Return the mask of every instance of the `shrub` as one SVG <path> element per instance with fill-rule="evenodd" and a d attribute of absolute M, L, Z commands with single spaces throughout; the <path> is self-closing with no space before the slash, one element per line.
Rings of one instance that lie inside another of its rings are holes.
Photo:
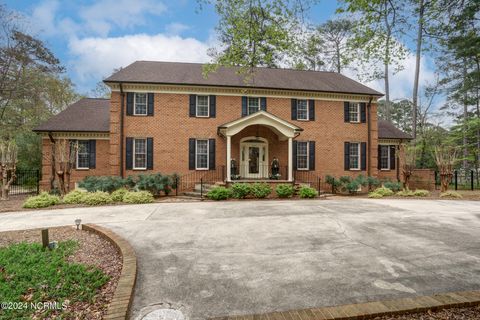
<path fill-rule="evenodd" d="M 383 198 L 383 195 L 381 193 L 371 192 L 368 194 L 368 198 Z"/>
<path fill-rule="evenodd" d="M 341 176 L 339 179 L 340 182 L 342 182 L 340 183 L 344 185 L 351 182 L 352 180 L 353 179 L 349 176 Z"/>
<path fill-rule="evenodd" d="M 302 198 L 315 198 L 318 194 L 318 192 L 313 188 L 305 186 L 302 186 L 299 191 L 299 196 Z"/>
<path fill-rule="evenodd" d="M 414 196 L 421 197 L 426 197 L 430 195 L 430 192 L 428 190 L 418 189 L 414 191 Z"/>
<path fill-rule="evenodd" d="M 95 191 L 97 192 L 90 193 L 86 193 L 83 200 L 85 204 L 93 206 L 98 205 L 102 205 L 107 204 L 113 202 L 112 198 L 110 196 L 107 192 L 99 191 Z"/>
<path fill-rule="evenodd" d="M 377 178 L 370 176 L 368 177 L 367 178 L 367 185 L 370 187 L 377 187 L 381 185 L 380 181 Z"/>
<path fill-rule="evenodd" d="M 280 184 L 276 186 L 275 191 L 276 193 L 279 198 L 288 198 L 294 195 L 294 190 L 293 185 L 289 184 Z"/>
<path fill-rule="evenodd" d="M 368 185 L 368 178 L 361 174 L 357 176 L 353 181 L 357 182 L 359 186 L 364 186 L 364 187 Z"/>
<path fill-rule="evenodd" d="M 125 186 L 128 182 L 126 180 L 120 177 L 114 176 L 88 176 L 78 184 L 80 188 L 83 188 L 90 192 L 102 191 L 110 193 L 120 188 Z"/>
<path fill-rule="evenodd" d="M 386 187 L 381 187 L 376 189 L 375 188 L 374 193 L 375 193 L 379 194 L 383 196 L 390 196 L 394 194 L 394 192 L 390 189 Z"/>
<path fill-rule="evenodd" d="M 134 192 L 130 191 L 126 191 L 123 197 L 123 202 L 133 204 L 151 203 L 155 200 L 153 196 L 150 192 L 146 191 L 138 191 Z"/>
<path fill-rule="evenodd" d="M 129 191 L 125 188 L 121 188 L 115 191 L 111 194 L 111 197 L 114 202 L 122 202 L 124 195 Z"/>
<path fill-rule="evenodd" d="M 383 183 L 383 186 L 389 189 L 394 192 L 397 192 L 401 190 L 402 188 L 401 184 L 402 183 L 398 182 L 387 181 Z"/>
<path fill-rule="evenodd" d="M 148 191 L 154 195 L 159 195 L 162 191 L 167 195 L 170 193 L 174 184 L 172 177 L 158 173 L 156 174 L 144 174 L 138 175 L 136 183 L 136 188 L 139 190 Z"/>
<path fill-rule="evenodd" d="M 360 187 L 361 184 L 356 180 L 354 180 L 349 182 L 344 186 L 349 193 L 353 194 L 357 192 Z"/>
<path fill-rule="evenodd" d="M 272 193 L 272 189 L 269 184 L 263 183 L 256 183 L 251 186 L 251 194 L 256 198 L 265 198 Z"/>
<path fill-rule="evenodd" d="M 442 198 L 446 197 L 455 198 L 462 198 L 462 195 L 457 192 L 453 191 L 447 191 L 440 194 L 441 199 Z"/>
<path fill-rule="evenodd" d="M 251 190 L 251 185 L 246 183 L 236 183 L 232 185 L 231 189 L 232 195 L 234 198 L 243 199 L 247 197 L 250 194 Z"/>
<path fill-rule="evenodd" d="M 26 208 L 42 208 L 51 206 L 60 203 L 60 197 L 59 197 L 55 195 L 51 195 L 47 192 L 43 192 L 39 195 L 30 197 L 24 202 L 23 207 Z"/>
<path fill-rule="evenodd" d="M 84 200 L 86 196 L 88 193 L 84 191 L 78 190 L 74 190 L 65 195 L 63 199 L 63 203 L 70 204 L 79 204 L 84 203 Z"/>
<path fill-rule="evenodd" d="M 225 200 L 231 197 L 231 190 L 226 188 L 222 186 L 218 186 L 213 188 L 207 193 L 207 197 L 213 200 Z"/>
<path fill-rule="evenodd" d="M 342 184 L 339 179 L 336 179 L 335 177 L 328 175 L 326 177 L 326 182 L 332 186 L 333 190 L 333 192 L 337 192 L 339 188 Z"/>
<path fill-rule="evenodd" d="M 405 189 L 396 193 L 397 196 L 406 197 L 412 197 L 414 196 L 414 192 L 408 189 Z"/>

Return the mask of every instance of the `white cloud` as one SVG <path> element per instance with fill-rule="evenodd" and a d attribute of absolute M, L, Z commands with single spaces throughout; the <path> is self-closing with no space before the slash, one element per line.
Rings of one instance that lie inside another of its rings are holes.
<path fill-rule="evenodd" d="M 33 9 L 31 17 L 31 21 L 34 21 L 37 28 L 36 32 L 40 32 L 44 35 L 51 36 L 57 34 L 58 30 L 55 19 L 57 11 L 59 6 L 59 2 L 54 0 L 49 0 L 43 2 Z"/>
<path fill-rule="evenodd" d="M 190 27 L 184 24 L 175 22 L 176 23 L 172 23 L 168 24 L 165 28 L 165 32 L 168 34 L 173 35 L 177 35 L 181 34 L 184 31 L 188 30 Z"/>

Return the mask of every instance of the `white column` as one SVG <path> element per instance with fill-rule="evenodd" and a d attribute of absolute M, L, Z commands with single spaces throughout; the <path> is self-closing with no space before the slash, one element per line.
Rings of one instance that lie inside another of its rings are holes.
<path fill-rule="evenodd" d="M 227 147 L 226 151 L 227 155 L 226 160 L 226 181 L 231 181 L 231 136 L 229 135 L 227 135 Z"/>
<path fill-rule="evenodd" d="M 293 161 L 292 156 L 293 152 L 292 147 L 293 149 L 293 141 L 291 137 L 289 137 L 288 140 L 288 181 L 293 181 Z"/>

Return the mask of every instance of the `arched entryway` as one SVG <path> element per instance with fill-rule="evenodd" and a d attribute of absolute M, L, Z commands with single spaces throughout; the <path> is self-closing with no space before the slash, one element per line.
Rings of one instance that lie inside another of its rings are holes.
<path fill-rule="evenodd" d="M 269 148 L 267 139 L 260 137 L 252 137 L 241 138 L 240 143 L 240 152 L 239 150 L 240 159 L 239 168 L 240 176 L 250 179 L 264 179 L 269 177 L 269 157 L 268 152 Z"/>

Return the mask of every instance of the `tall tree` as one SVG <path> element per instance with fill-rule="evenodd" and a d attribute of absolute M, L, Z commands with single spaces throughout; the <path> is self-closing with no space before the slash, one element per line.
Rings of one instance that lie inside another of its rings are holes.
<path fill-rule="evenodd" d="M 329 61 L 331 62 L 327 69 L 336 72 L 341 73 L 344 68 L 349 65 L 349 64 L 352 59 L 352 54 L 347 45 L 353 33 L 354 24 L 351 19 L 342 18 L 328 21 L 318 27 L 319 36 L 324 42 L 325 61 Z"/>
<path fill-rule="evenodd" d="M 296 51 L 294 54 L 293 61 L 294 61 L 293 66 L 295 69 L 304 70 L 310 70 L 317 71 L 322 70 L 325 65 L 324 42 L 320 35 L 315 31 L 305 34 L 298 42 L 297 40 Z"/>

